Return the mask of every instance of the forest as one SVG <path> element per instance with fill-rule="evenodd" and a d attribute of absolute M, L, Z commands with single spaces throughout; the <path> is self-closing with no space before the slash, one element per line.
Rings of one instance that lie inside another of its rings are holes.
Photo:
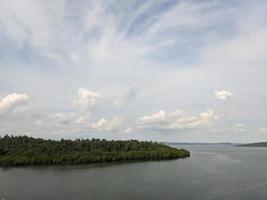
<path fill-rule="evenodd" d="M 63 165 L 82 164 L 102 162 L 128 161 L 147 160 L 159 160 L 168 159 L 185 158 L 190 156 L 190 152 L 184 149 L 176 149 L 161 143 L 133 140 L 114 140 L 110 141 L 103 139 L 84 139 L 68 140 L 66 139 L 56 140 L 36 138 L 25 136 L 5 136 L 0 138 L 0 166 L 4 167 L 9 166 L 36 165 Z"/>

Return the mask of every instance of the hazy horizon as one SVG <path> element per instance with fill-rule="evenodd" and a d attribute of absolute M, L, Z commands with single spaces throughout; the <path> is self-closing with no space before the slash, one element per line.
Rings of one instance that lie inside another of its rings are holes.
<path fill-rule="evenodd" d="M 94 1 L 79 0 L 70 2 L 65 0 L 46 1 L 22 0 L 1 0 L 0 5 L 0 137 L 6 134 L 25 135 L 55 139 L 66 138 L 91 138 L 151 140 L 165 142 L 223 142 L 242 143 L 267 141 L 267 46 L 267 2 L 262 0 L 244 1 L 216 1 L 174 0 Z"/>

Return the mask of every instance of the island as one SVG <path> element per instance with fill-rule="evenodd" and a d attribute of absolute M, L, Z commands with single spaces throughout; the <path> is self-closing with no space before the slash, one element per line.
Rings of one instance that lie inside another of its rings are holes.
<path fill-rule="evenodd" d="M 84 164 L 102 162 L 128 161 L 147 160 L 161 160 L 168 159 L 185 158 L 190 156 L 190 152 L 184 149 L 173 148 L 164 144 L 156 142 L 141 141 L 135 140 L 114 140 L 110 141 L 103 139 L 84 139 L 68 140 L 66 139 L 56 140 L 36 138 L 25 136 L 7 136 L 0 137 L 0 166 L 4 167 L 11 166 L 34 165 L 61 165 Z"/>
<path fill-rule="evenodd" d="M 267 142 L 257 142 L 259 143 L 254 143 L 242 144 L 236 145 L 239 147 L 267 147 Z"/>

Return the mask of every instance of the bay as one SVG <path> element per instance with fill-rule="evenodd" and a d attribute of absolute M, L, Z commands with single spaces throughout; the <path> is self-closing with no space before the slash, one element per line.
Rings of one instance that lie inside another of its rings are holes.
<path fill-rule="evenodd" d="M 186 200 L 214 200 L 219 199 L 248 200 L 255 199 L 260 200 L 266 199 L 267 193 L 267 148 L 259 148 L 237 147 L 229 145 L 190 145 L 188 146 L 177 146 L 190 150 L 191 154 L 191 158 L 173 160 L 140 162 L 66 166 L 21 167 L 4 168 L 0 168 L 0 199 L 11 200 L 23 199 L 28 200 L 56 200 L 61 199 L 68 200 L 72 199 L 113 200 L 123 199 L 130 200 L 146 200 L 150 199 L 157 200 L 175 200 L 179 199 Z"/>

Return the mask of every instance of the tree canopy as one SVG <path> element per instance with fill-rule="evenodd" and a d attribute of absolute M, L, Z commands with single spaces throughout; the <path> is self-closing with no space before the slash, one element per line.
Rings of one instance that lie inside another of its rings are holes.
<path fill-rule="evenodd" d="M 0 138 L 0 166 L 9 166 L 32 165 L 73 164 L 81 164 L 101 162 L 120 161 L 147 160 L 156 160 L 182 158 L 189 157 L 190 153 L 184 149 L 176 149 L 161 143 L 133 140 L 126 140 L 108 141 L 104 139 L 84 139 L 68 140 L 64 139 L 58 140 L 43 139 L 24 136 L 7 136 Z"/>

